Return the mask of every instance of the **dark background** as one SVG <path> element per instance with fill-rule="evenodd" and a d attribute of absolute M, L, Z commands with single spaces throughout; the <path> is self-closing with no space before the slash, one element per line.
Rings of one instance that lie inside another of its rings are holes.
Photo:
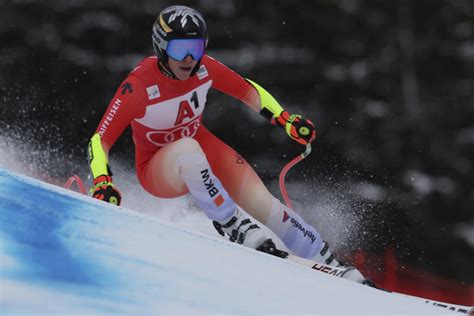
<path fill-rule="evenodd" d="M 474 283 L 474 171 L 474 2 L 470 0 L 420 0 L 258 1 L 203 0 L 179 2 L 197 8 L 207 20 L 210 37 L 208 53 L 239 73 L 258 82 L 273 94 L 288 111 L 306 115 L 316 123 L 318 135 L 313 154 L 288 174 L 288 183 L 303 184 L 313 203 L 318 204 L 318 190 L 322 187 L 333 191 L 335 201 L 342 195 L 349 196 L 363 224 L 346 252 L 361 249 L 376 254 L 393 244 L 400 260 L 407 264 L 466 283 Z M 0 1 L 0 125 L 2 136 L 26 153 L 23 158 L 26 165 L 33 163 L 39 176 L 52 182 L 60 182 L 72 173 L 85 174 L 87 170 L 86 146 L 115 90 L 131 69 L 144 57 L 151 54 L 151 26 L 160 9 L 175 3 L 168 1 Z M 279 130 L 238 102 L 217 92 L 211 92 L 203 121 L 209 128 L 248 159 L 267 183 L 274 183 L 283 165 L 304 149 L 291 141 Z M 127 131 L 114 148 L 113 155 L 126 157 L 133 167 L 133 146 Z M 290 189 L 296 203 L 305 204 L 305 196 Z M 272 184 L 271 190 L 279 197 L 278 188 Z"/>

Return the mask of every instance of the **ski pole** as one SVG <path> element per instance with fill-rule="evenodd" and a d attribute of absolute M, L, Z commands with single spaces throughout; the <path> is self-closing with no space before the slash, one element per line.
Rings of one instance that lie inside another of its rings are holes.
<path fill-rule="evenodd" d="M 80 177 L 76 175 L 74 175 L 69 178 L 64 186 L 67 189 L 71 189 L 72 184 L 75 182 L 77 185 L 79 189 L 79 192 L 85 195 L 87 195 L 84 185 Z"/>
<path fill-rule="evenodd" d="M 300 154 L 287 164 L 282 170 L 279 177 L 279 184 L 280 190 L 283 196 L 285 203 L 289 208 L 293 209 L 291 201 L 288 196 L 288 195 L 285 184 L 285 178 L 287 173 L 291 168 L 304 159 L 311 153 L 312 149 L 311 144 L 307 142 L 306 146 L 306 150 L 302 153 Z"/>

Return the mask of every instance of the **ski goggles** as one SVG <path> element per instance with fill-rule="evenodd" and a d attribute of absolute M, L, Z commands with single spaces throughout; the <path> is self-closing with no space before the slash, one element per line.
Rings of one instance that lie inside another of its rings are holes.
<path fill-rule="evenodd" d="M 206 39 L 174 39 L 169 41 L 166 50 L 167 55 L 175 60 L 180 61 L 184 60 L 189 54 L 195 60 L 199 60 L 203 57 L 205 49 L 205 45 Z"/>

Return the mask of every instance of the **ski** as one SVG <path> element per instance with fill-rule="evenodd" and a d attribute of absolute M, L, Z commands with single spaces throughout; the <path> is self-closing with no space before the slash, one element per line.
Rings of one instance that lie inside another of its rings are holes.
<path fill-rule="evenodd" d="M 467 306 L 448 303 L 438 301 L 420 297 L 413 296 L 401 293 L 395 292 L 389 292 L 395 295 L 414 300 L 422 301 L 426 304 L 428 304 L 432 306 L 441 308 L 455 312 L 461 313 L 472 316 L 474 315 L 474 307 Z"/>
<path fill-rule="evenodd" d="M 328 274 L 333 276 L 342 278 L 349 273 L 354 268 L 343 268 L 335 267 L 331 266 L 308 259 L 303 258 L 290 254 L 284 259 L 310 268 L 320 272 Z M 375 287 L 376 289 L 385 291 L 404 298 L 415 300 L 443 309 L 474 316 L 474 307 L 447 303 L 429 299 L 418 297 L 400 293 L 389 291 Z"/>
<path fill-rule="evenodd" d="M 327 274 L 342 278 L 353 269 L 352 267 L 346 268 L 334 267 L 308 259 L 303 258 L 290 254 L 285 258 L 288 260 L 296 263 Z"/>

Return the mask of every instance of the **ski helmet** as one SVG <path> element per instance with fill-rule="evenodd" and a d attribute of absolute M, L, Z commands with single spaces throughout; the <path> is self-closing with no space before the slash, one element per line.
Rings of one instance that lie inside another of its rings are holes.
<path fill-rule="evenodd" d="M 169 56 L 168 52 L 170 41 L 177 39 L 202 39 L 202 46 L 199 53 L 194 54 L 192 48 L 190 52 L 186 51 L 186 56 L 179 56 L 178 60 L 184 59 L 189 54 L 195 59 L 198 60 L 197 71 L 198 66 L 208 42 L 208 36 L 206 24 L 201 14 L 197 11 L 189 7 L 177 5 L 168 7 L 161 11 L 154 23 L 152 37 L 153 48 L 158 58 L 166 64 Z"/>

